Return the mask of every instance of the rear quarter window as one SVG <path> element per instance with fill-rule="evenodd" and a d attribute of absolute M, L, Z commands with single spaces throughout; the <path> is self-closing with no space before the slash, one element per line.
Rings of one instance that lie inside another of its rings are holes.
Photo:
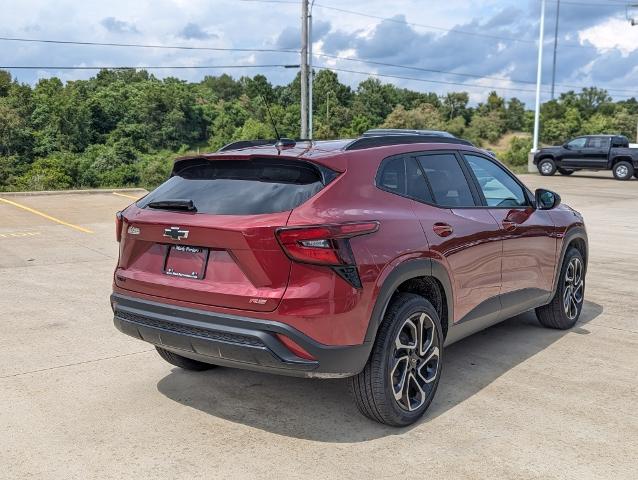
<path fill-rule="evenodd" d="M 282 212 L 296 208 L 321 190 L 334 175 L 328 175 L 317 167 L 309 163 L 301 161 L 284 161 L 267 159 L 259 160 L 203 160 L 198 159 L 184 161 L 177 165 L 172 177 L 137 203 L 138 208 L 147 208 L 151 202 L 171 200 L 192 200 L 198 213 L 226 215 L 249 215 Z"/>

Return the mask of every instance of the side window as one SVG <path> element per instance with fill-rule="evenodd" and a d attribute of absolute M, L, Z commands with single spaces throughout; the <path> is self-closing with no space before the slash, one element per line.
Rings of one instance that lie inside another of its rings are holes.
<path fill-rule="evenodd" d="M 410 197 L 420 201 L 431 202 L 431 198 L 421 170 L 418 167 L 414 158 L 401 156 L 387 159 L 381 165 L 377 178 L 377 185 L 384 190 L 403 196 Z"/>
<path fill-rule="evenodd" d="M 446 207 L 463 207 L 476 206 L 471 190 L 463 171 L 455 155 L 450 153 L 440 154 L 424 155 L 417 158 L 425 174 L 429 184 L 436 204 Z"/>
<path fill-rule="evenodd" d="M 580 137 L 582 138 L 577 138 L 569 142 L 568 145 L 571 149 L 580 149 L 584 148 L 587 140 L 585 137 Z"/>
<path fill-rule="evenodd" d="M 513 207 L 526 206 L 528 203 L 524 190 L 505 170 L 493 162 L 482 157 L 471 155 L 464 155 L 470 167 L 477 179 L 488 206 L 495 207 Z"/>
<path fill-rule="evenodd" d="M 587 141 L 586 148 L 597 149 L 608 149 L 610 144 L 610 139 L 606 137 L 590 137 Z"/>

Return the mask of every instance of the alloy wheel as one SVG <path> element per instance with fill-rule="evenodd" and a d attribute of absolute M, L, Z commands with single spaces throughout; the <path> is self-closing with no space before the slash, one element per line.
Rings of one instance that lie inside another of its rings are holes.
<path fill-rule="evenodd" d="M 390 376 L 394 397 L 400 407 L 405 410 L 412 411 L 416 410 L 423 405 L 434 387 L 434 382 L 439 372 L 440 354 L 440 340 L 434 323 L 430 316 L 423 312 L 418 312 L 409 317 L 400 328 L 395 339 L 390 368 Z"/>
<path fill-rule="evenodd" d="M 565 274 L 563 296 L 563 305 L 565 313 L 569 320 L 573 320 L 578 316 L 579 307 L 583 300 L 584 288 L 584 270 L 582 261 L 578 258 L 572 258 L 569 262 Z"/>
<path fill-rule="evenodd" d="M 621 178 L 625 178 L 629 176 L 629 172 L 628 168 L 624 165 L 621 165 L 616 168 L 616 172 L 617 176 Z"/>
<path fill-rule="evenodd" d="M 545 162 L 541 163 L 541 172 L 544 174 L 549 175 L 552 171 L 552 164 L 549 162 Z"/>

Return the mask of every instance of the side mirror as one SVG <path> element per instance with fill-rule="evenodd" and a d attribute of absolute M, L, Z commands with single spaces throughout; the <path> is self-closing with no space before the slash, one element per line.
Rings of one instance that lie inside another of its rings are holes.
<path fill-rule="evenodd" d="M 565 143 L 561 146 L 565 149 L 569 150 L 570 148 L 569 144 L 567 143 Z"/>
<path fill-rule="evenodd" d="M 561 197 L 556 193 L 542 188 L 536 190 L 535 193 L 536 205 L 539 210 L 550 210 L 557 207 L 561 202 Z"/>

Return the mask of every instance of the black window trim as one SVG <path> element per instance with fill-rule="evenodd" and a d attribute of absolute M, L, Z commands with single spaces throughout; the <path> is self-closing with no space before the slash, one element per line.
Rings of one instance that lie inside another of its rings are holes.
<path fill-rule="evenodd" d="M 436 208 L 447 210 L 474 209 L 482 209 L 486 210 L 491 209 L 516 209 L 525 210 L 529 208 L 536 208 L 534 195 L 525 184 L 524 184 L 511 172 L 496 159 L 489 156 L 473 150 L 432 150 L 402 153 L 389 156 L 385 158 L 380 162 L 375 179 L 375 186 L 382 191 L 418 202 Z M 438 154 L 451 154 L 455 156 L 465 176 L 476 205 L 472 206 L 445 206 L 436 203 L 434 195 L 428 179 L 417 157 Z M 523 206 L 488 206 L 485 198 L 479 183 L 471 168 L 465 159 L 465 155 L 472 155 L 480 157 L 493 163 L 502 170 L 522 188 L 527 200 L 527 205 Z M 401 194 L 383 187 L 379 182 L 382 169 L 385 163 L 400 157 L 407 158 L 411 158 L 416 162 L 417 166 L 422 172 L 425 186 L 432 201 L 426 201 L 407 195 Z"/>
<path fill-rule="evenodd" d="M 492 209 L 522 209 L 535 208 L 535 202 L 532 200 L 534 197 L 530 190 L 518 178 L 496 159 L 490 157 L 481 153 L 472 151 L 462 150 L 458 152 L 460 153 L 464 163 L 470 174 L 474 185 L 478 190 L 481 200 L 481 208 Z M 488 205 L 477 178 L 469 165 L 468 161 L 464 156 L 469 155 L 479 157 L 492 163 L 502 170 L 507 175 L 517 184 L 522 188 L 527 204 L 520 206 L 490 206 Z"/>
<path fill-rule="evenodd" d="M 407 181 L 407 172 L 406 159 L 412 159 L 423 174 L 423 172 L 417 160 L 409 153 L 403 153 L 401 154 L 392 155 L 383 159 L 379 165 L 375 179 L 375 187 L 383 191 L 400 197 L 405 198 L 421 203 L 434 206 L 434 204 L 419 198 L 406 194 L 399 193 L 383 186 L 380 182 L 380 178 L 385 164 L 400 158 L 404 160 L 404 175 L 406 183 Z M 434 198 L 432 194 L 431 190 L 424 179 L 424 187 L 427 192 L 427 195 L 432 199 Z"/>

